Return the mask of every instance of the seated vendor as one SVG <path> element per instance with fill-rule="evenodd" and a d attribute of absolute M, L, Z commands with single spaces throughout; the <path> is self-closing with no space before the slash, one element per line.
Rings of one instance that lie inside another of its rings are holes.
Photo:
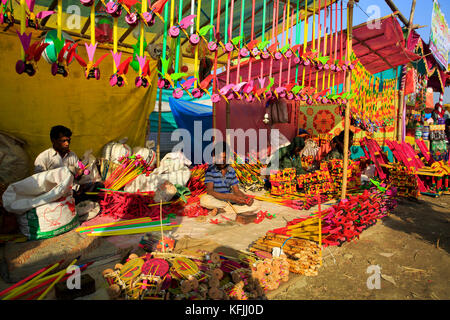
<path fill-rule="evenodd" d="M 99 182 L 95 183 L 88 183 L 80 185 L 76 182 L 83 176 L 83 169 L 79 168 L 78 163 L 79 159 L 77 155 L 69 149 L 72 133 L 70 129 L 63 126 L 59 125 L 51 128 L 50 133 L 50 139 L 52 143 L 52 147 L 40 153 L 37 157 L 34 163 L 35 167 L 35 173 L 38 173 L 66 166 L 75 177 L 73 186 L 75 202 L 78 203 L 85 200 L 94 200 L 98 198 L 96 197 L 89 196 L 85 193 L 94 191 L 98 188 L 104 188 L 103 184 Z"/>
<path fill-rule="evenodd" d="M 228 147 L 226 143 L 221 143 L 223 152 L 215 156 L 215 147 L 212 152 L 214 164 L 210 165 L 205 174 L 205 182 L 207 194 L 203 195 L 200 199 L 200 205 L 205 208 L 211 210 L 212 215 L 222 212 L 225 217 L 231 220 L 235 220 L 238 214 L 249 214 L 254 213 L 259 209 L 259 205 L 253 198 L 246 195 L 239 189 L 239 182 L 237 178 L 235 170 L 230 165 L 226 163 L 227 157 Z"/>
<path fill-rule="evenodd" d="M 323 160 L 328 161 L 328 160 L 337 159 L 341 159 L 341 161 L 344 157 L 344 135 L 345 135 L 344 131 L 341 131 L 339 135 L 334 137 L 330 142 L 331 146 L 331 151 L 326 155 L 325 156 Z M 348 146 L 350 151 L 350 148 L 353 144 L 353 138 L 354 134 L 350 129 L 349 134 L 349 144 Z"/>
<path fill-rule="evenodd" d="M 288 146 L 280 148 L 277 152 L 277 157 L 271 160 L 270 167 L 276 164 L 274 162 L 278 157 L 279 165 L 279 170 L 282 170 L 286 168 L 296 168 L 296 174 L 304 174 L 307 172 L 303 168 L 300 155 L 301 152 L 305 146 L 305 140 L 300 136 L 296 136 L 293 140 Z"/>

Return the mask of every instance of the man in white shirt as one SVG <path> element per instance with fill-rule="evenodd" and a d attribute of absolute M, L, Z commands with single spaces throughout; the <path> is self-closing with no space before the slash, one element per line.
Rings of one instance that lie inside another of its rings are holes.
<path fill-rule="evenodd" d="M 51 170 L 65 166 L 68 167 L 74 176 L 81 175 L 82 169 L 78 168 L 78 156 L 74 152 L 69 149 L 72 133 L 70 129 L 60 125 L 52 127 L 50 133 L 50 137 L 53 146 L 39 154 L 35 161 L 35 173 Z"/>
<path fill-rule="evenodd" d="M 79 158 L 74 152 L 69 149 L 70 145 L 72 133 L 70 129 L 61 125 L 51 127 L 50 136 L 52 147 L 44 151 L 38 155 L 35 161 L 35 173 L 46 171 L 66 166 L 75 177 L 73 187 L 75 202 L 78 203 L 85 200 L 97 200 L 97 197 L 89 196 L 85 193 L 94 191 L 98 188 L 104 188 L 103 184 L 98 182 L 96 183 L 90 183 L 79 185 L 77 182 L 83 174 L 83 169 L 79 168 L 78 164 Z"/>

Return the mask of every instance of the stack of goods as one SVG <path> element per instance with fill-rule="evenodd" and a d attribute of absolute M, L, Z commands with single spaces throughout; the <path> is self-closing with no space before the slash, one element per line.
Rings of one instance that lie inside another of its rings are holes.
<path fill-rule="evenodd" d="M 425 183 L 431 192 L 438 194 L 449 191 L 450 177 L 450 165 L 443 160 L 438 162 L 433 162 L 430 167 L 422 167 L 416 172 Z"/>
<path fill-rule="evenodd" d="M 100 215 L 105 215 L 110 216 L 116 219 L 131 219 L 145 217 L 155 218 L 159 219 L 160 213 L 159 203 L 155 203 L 153 196 L 154 192 L 149 192 L 143 193 L 139 192 L 131 193 L 120 191 L 105 190 L 104 192 L 103 199 L 99 201 L 101 211 Z M 163 206 L 162 210 L 163 216 L 165 216 L 170 213 L 175 213 L 179 211 L 181 207 L 179 202 L 178 202 Z"/>
<path fill-rule="evenodd" d="M 333 159 L 327 162 L 328 168 L 332 179 L 334 183 L 335 192 L 340 192 L 342 186 L 343 176 L 343 160 L 339 159 Z M 348 189 L 359 188 L 361 181 L 361 171 L 359 165 L 359 161 L 353 161 L 349 159 L 348 166 L 347 177 L 348 185 Z"/>
<path fill-rule="evenodd" d="M 80 227 L 75 230 L 83 235 L 92 236 L 108 236 L 125 235 L 141 233 L 164 230 L 162 231 L 170 230 L 180 226 L 175 224 L 175 222 L 171 222 L 169 218 L 162 220 L 147 218 L 137 218 L 139 219 L 134 219 L 118 221 L 104 224 Z"/>
<path fill-rule="evenodd" d="M 191 256 L 162 252 L 153 252 L 140 257 L 135 254 L 131 254 L 125 264 L 116 264 L 114 270 L 109 268 L 103 271 L 103 276 L 109 285 L 108 292 L 111 299 L 144 300 L 205 300 L 209 299 L 218 300 L 239 300 L 258 299 L 263 297 L 265 291 L 256 278 L 252 277 L 252 266 L 258 261 L 251 256 L 247 255 L 238 259 L 223 256 L 216 253 L 202 253 L 198 256 Z M 282 280 L 286 279 L 286 273 L 284 269 Z"/>
<path fill-rule="evenodd" d="M 201 164 L 203 165 L 198 165 L 192 168 L 191 171 L 191 176 L 186 186 L 190 190 L 191 194 L 191 197 L 196 197 L 206 192 L 206 188 L 204 182 L 205 177 L 205 173 L 208 168 L 208 164 Z"/>
<path fill-rule="evenodd" d="M 408 168 L 398 163 L 393 163 L 389 168 L 389 183 L 397 189 L 397 195 L 403 197 L 412 197 L 417 199 L 420 195 L 418 183 L 418 178 L 415 171 L 414 167 Z"/>
<path fill-rule="evenodd" d="M 431 153 L 433 157 L 434 160 L 438 161 L 443 160 L 445 156 L 447 153 L 447 137 L 445 131 L 445 124 L 439 124 L 435 125 L 431 125 L 430 128 L 430 133 L 429 138 L 431 141 Z"/>
<path fill-rule="evenodd" d="M 259 191 L 264 189 L 264 179 L 260 174 L 260 170 L 264 167 L 262 163 L 258 160 L 255 164 L 245 163 L 241 163 L 235 162 L 230 165 L 234 168 L 237 177 L 241 185 L 245 191 Z"/>
<path fill-rule="evenodd" d="M 362 231 L 375 224 L 377 220 L 387 215 L 389 207 L 386 203 L 386 198 L 384 193 L 373 188 L 370 191 L 366 189 L 363 193 L 356 196 L 351 196 L 328 209 L 320 212 L 322 236 L 321 240 L 324 247 L 331 245 L 340 245 L 344 242 L 359 238 L 359 235 Z M 270 232 L 287 236 L 293 234 L 297 237 L 303 237 L 318 241 L 311 232 L 310 227 L 312 225 L 314 230 L 318 213 L 315 216 L 302 219 L 295 219 L 287 223 L 286 227 L 271 230 Z"/>
<path fill-rule="evenodd" d="M 270 172 L 271 192 L 269 192 L 273 195 L 282 195 L 287 194 L 296 193 L 296 183 L 295 179 L 296 175 L 296 171 L 295 168 L 284 168 L 286 169 L 276 171 L 275 169 Z"/>
<path fill-rule="evenodd" d="M 331 195 L 334 191 L 334 186 L 333 181 L 327 167 L 326 163 L 321 163 L 321 170 L 316 170 L 315 172 L 299 175 L 297 178 L 297 183 L 299 188 L 304 190 L 306 195 L 311 195 L 322 194 Z"/>
<path fill-rule="evenodd" d="M 104 182 L 105 188 L 115 190 L 119 190 L 132 181 L 137 178 L 140 174 L 144 174 L 149 175 L 153 168 L 139 155 L 134 155 L 128 156 L 129 155 L 119 158 L 120 165 L 118 166 Z"/>
<path fill-rule="evenodd" d="M 278 257 L 273 257 L 258 261 L 254 263 L 251 267 L 251 274 L 252 278 L 257 280 L 262 288 L 265 292 L 270 291 L 277 289 L 282 282 L 287 282 L 289 278 L 290 263 L 286 255 L 283 254 Z"/>
<path fill-rule="evenodd" d="M 262 251 L 269 255 L 272 252 L 273 248 L 281 248 L 284 254 L 280 255 L 288 262 L 290 272 L 307 276 L 314 276 L 318 274 L 318 269 L 320 266 L 321 249 L 315 242 L 307 240 L 295 238 L 269 232 L 263 237 L 262 237 L 252 244 L 250 251 L 258 255 Z"/>

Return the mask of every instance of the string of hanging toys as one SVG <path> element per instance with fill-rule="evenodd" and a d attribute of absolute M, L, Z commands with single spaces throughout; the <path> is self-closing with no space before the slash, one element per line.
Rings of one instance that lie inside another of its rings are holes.
<path fill-rule="evenodd" d="M 62 30 L 62 0 L 58 0 L 57 8 L 34 13 L 35 0 L 21 0 L 20 5 L 25 14 L 21 19 L 21 31 L 17 31 L 23 50 L 21 59 L 16 62 L 16 73 L 32 76 L 36 73 L 38 60 L 42 57 L 51 64 L 51 74 L 65 77 L 69 75 L 68 65 L 75 60 L 82 67 L 86 79 L 100 79 L 100 65 L 110 54 L 113 59 L 113 72 L 109 77 L 109 85 L 120 87 L 128 84 L 126 77 L 130 66 L 137 72 L 135 87 L 147 88 L 151 86 L 151 75 L 150 58 L 143 52 L 147 44 L 144 38 L 144 28 L 160 23 L 164 26 L 162 32 L 164 49 L 169 39 L 174 39 L 176 55 L 180 57 L 181 38 L 190 44 L 195 52 L 194 76 L 180 70 L 177 59 L 168 56 L 165 49 L 158 57 L 159 65 L 157 87 L 161 89 L 171 89 L 173 97 L 179 99 L 188 94 L 191 99 L 198 99 L 207 94 L 214 104 L 220 101 L 243 100 L 250 102 L 277 99 L 301 101 L 307 104 L 346 104 L 355 97 L 353 92 L 338 92 L 337 88 L 345 73 L 356 68 L 358 62 L 355 56 L 344 52 L 342 4 L 340 20 L 338 14 L 338 1 L 330 4 L 319 0 L 304 3 L 304 7 L 297 1 L 296 10 L 287 0 L 282 9 L 278 0 L 273 2 L 272 27 L 266 25 L 266 16 L 269 17 L 267 0 L 262 3 L 252 2 L 251 39 L 244 36 L 245 12 L 245 0 L 240 3 L 240 20 L 233 15 L 235 0 L 226 0 L 224 40 L 219 32 L 221 12 L 220 3 L 211 2 L 211 15 L 208 22 L 200 26 L 201 1 L 196 1 L 197 15 L 192 6 L 190 14 L 182 17 L 182 0 L 178 2 L 179 8 L 178 20 L 175 16 L 175 0 L 160 0 L 153 2 L 133 0 L 79 0 L 82 5 L 91 9 L 89 20 L 94 21 L 101 10 L 101 26 L 113 24 L 112 41 L 114 49 L 100 56 L 96 53 L 99 39 L 107 41 L 109 36 L 106 30 L 91 23 L 90 43 L 84 44 L 88 59 L 84 59 L 80 53 L 82 47 Z M 121 16 L 130 27 L 139 27 L 139 37 L 132 56 L 122 61 L 122 52 L 118 51 L 118 38 L 117 34 L 118 20 Z M 26 33 L 26 27 L 40 29 L 43 21 L 53 14 L 57 14 L 57 28 L 47 32 L 44 38 L 31 43 L 32 33 Z M 207 76 L 200 77 L 198 58 L 201 45 L 207 49 L 202 54 L 214 55 L 214 66 Z M 12 0 L 2 0 L 0 22 L 10 28 L 14 23 Z M 217 77 L 217 56 L 227 56 L 226 83 L 219 88 Z M 255 29 L 254 13 L 263 10 L 263 22 L 260 30 Z M 250 68 L 259 62 L 262 71 L 256 77 Z M 230 81 L 230 69 L 232 62 L 236 75 L 236 81 Z M 308 27 L 312 23 L 312 39 L 308 42 Z M 277 35 L 279 22 L 282 22 L 282 32 Z M 243 73 L 244 66 L 249 67 L 248 76 Z M 239 34 L 232 34 L 239 26 Z M 266 38 L 272 29 L 272 38 Z M 217 7 L 217 17 L 213 14 Z M 279 70 L 274 69 L 279 63 Z M 255 37 L 256 32 L 262 36 Z M 175 61 L 175 69 L 171 66 Z M 279 79 L 274 76 L 278 73 Z"/>

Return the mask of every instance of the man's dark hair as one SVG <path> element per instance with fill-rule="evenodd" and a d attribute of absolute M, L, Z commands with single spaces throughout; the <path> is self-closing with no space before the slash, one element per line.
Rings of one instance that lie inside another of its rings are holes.
<path fill-rule="evenodd" d="M 215 156 L 215 153 L 216 149 L 222 153 L 227 153 L 231 150 L 225 141 L 220 141 L 222 142 L 217 142 L 212 150 L 212 155 Z"/>
<path fill-rule="evenodd" d="M 52 127 L 50 131 L 50 139 L 53 140 L 59 139 L 61 137 L 71 137 L 72 133 L 70 129 L 66 127 L 61 125 L 57 125 L 57 126 Z"/>
<path fill-rule="evenodd" d="M 345 131 L 346 130 L 342 130 L 338 136 L 337 135 L 337 140 L 341 142 L 342 143 L 344 143 Z M 349 139 L 352 139 L 354 135 L 353 131 L 349 130 Z"/>

